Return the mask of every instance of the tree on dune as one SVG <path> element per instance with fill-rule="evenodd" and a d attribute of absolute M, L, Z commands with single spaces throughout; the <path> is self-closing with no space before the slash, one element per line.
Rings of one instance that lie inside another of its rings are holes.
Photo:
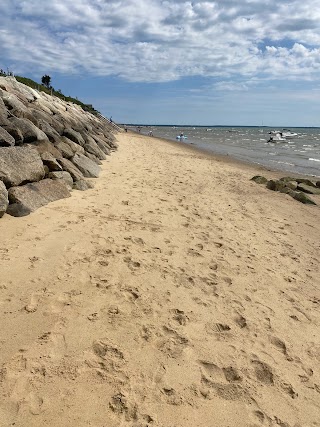
<path fill-rule="evenodd" d="M 50 87 L 51 79 L 52 78 L 48 75 L 43 75 L 45 76 L 42 76 L 41 80 L 42 84 L 48 88 Z"/>

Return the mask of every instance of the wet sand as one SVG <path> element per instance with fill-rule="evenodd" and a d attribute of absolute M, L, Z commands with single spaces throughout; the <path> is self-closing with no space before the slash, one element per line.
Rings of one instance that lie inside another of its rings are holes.
<path fill-rule="evenodd" d="M 275 173 L 235 162 L 229 162 L 179 144 L 171 143 L 137 134 L 125 133 L 118 136 L 119 148 L 105 163 L 93 190 L 72 193 L 71 198 L 52 203 L 27 217 L 15 218 L 5 215 L 0 221 L 1 244 L 0 277 L 0 363 L 0 426 L 91 426 L 98 427 L 139 426 L 187 427 L 320 426 L 320 388 L 319 283 L 320 207 L 303 205 L 284 194 L 273 192 L 249 180 L 255 173 L 275 178 Z M 313 199 L 320 204 L 319 195 Z"/>

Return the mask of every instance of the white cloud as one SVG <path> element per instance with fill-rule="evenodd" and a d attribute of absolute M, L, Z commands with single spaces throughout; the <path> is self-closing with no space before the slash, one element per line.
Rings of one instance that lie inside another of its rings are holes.
<path fill-rule="evenodd" d="M 319 78 L 320 33 L 319 29 L 320 11 L 318 0 L 292 1 L 269 0 L 265 2 L 254 0 L 195 1 L 151 0 L 55 0 L 44 3 L 39 0 L 2 0 L 0 4 L 2 60 L 0 67 L 10 66 L 19 72 L 39 71 L 69 73 L 83 73 L 95 75 L 117 75 L 129 81 L 168 81 L 190 76 L 221 77 L 226 78 L 236 76 L 250 78 L 263 73 L 271 78 L 302 79 Z"/>

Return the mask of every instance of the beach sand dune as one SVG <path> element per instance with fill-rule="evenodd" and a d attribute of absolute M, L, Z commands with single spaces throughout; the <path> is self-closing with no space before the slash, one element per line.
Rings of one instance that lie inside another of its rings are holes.
<path fill-rule="evenodd" d="M 130 133 L 118 135 L 119 149 L 104 164 L 102 174 L 91 191 L 73 193 L 71 198 L 54 202 L 23 218 L 3 217 L 0 222 L 1 245 L 0 250 L 0 350 L 0 426 L 154 427 L 255 427 L 259 426 L 306 427 L 320 426 L 320 386 L 319 281 L 320 211 L 318 206 L 303 205 L 286 195 L 273 192 L 249 180 L 258 173 L 274 178 L 274 173 L 233 162 L 229 163 L 181 145 Z"/>

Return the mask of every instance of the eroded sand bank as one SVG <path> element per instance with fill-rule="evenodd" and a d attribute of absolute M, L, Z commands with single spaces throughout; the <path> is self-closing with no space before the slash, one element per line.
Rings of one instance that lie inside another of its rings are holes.
<path fill-rule="evenodd" d="M 226 163 L 185 147 L 134 134 L 120 134 L 118 151 L 104 162 L 103 171 L 93 190 L 73 193 L 71 198 L 53 203 L 24 218 L 3 217 L 0 222 L 1 247 L 0 276 L 0 342 L 1 354 L 0 389 L 0 426 L 155 426 L 174 427 L 320 426 L 320 392 L 319 277 L 320 207 L 302 205 L 286 195 L 272 192 L 250 181 L 250 177 L 262 171 L 234 163 Z M 275 173 L 264 172 L 270 179 Z"/>

